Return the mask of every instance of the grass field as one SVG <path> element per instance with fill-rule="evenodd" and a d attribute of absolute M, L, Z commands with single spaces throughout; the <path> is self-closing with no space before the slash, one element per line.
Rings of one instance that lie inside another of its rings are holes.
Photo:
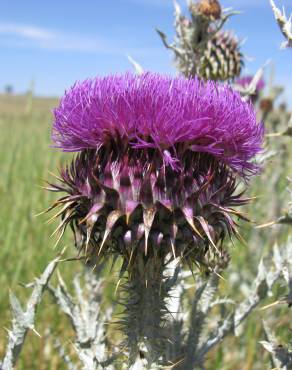
<path fill-rule="evenodd" d="M 50 178 L 49 171 L 56 172 L 59 165 L 65 156 L 50 147 L 50 127 L 52 119 L 51 110 L 57 103 L 57 99 L 32 99 L 28 96 L 0 96 L 0 163 L 1 167 L 0 186 L 0 260 L 1 264 L 0 281 L 2 288 L 0 292 L 0 326 L 1 330 L 0 343 L 0 359 L 6 342 L 6 329 L 10 324 L 10 318 L 8 298 L 10 289 L 22 299 L 28 294 L 18 283 L 26 283 L 33 280 L 57 253 L 53 249 L 54 240 L 49 237 L 55 225 L 45 225 L 47 216 L 34 217 L 48 206 L 55 196 L 41 189 L 45 179 Z M 67 328 L 67 320 L 58 311 L 47 296 L 37 316 L 36 328 L 42 335 L 41 339 L 30 333 L 17 368 L 27 370 L 64 369 L 55 352 L 52 337 L 62 330 L 63 338 L 68 338 L 66 345 L 70 349 L 70 337 L 71 333 Z M 288 198 L 285 189 L 287 185 L 286 176 L 292 173 L 289 163 L 291 159 L 291 140 L 280 138 L 275 147 L 284 149 L 284 154 L 275 156 L 271 161 L 268 169 L 252 184 L 251 194 L 261 196 L 248 208 L 252 219 L 260 223 L 269 220 L 278 215 Z M 256 231 L 249 225 L 245 225 L 242 230 L 249 246 L 237 245 L 232 250 L 232 263 L 225 276 L 227 281 L 222 283 L 223 292 L 238 298 L 244 294 L 244 287 L 241 280 L 252 281 L 262 251 L 269 253 L 275 240 L 284 241 L 289 231 L 287 226 L 270 230 Z M 269 361 L 258 342 L 264 339 L 260 320 L 263 314 L 257 310 L 248 321 L 245 329 L 238 338 L 231 338 L 219 347 L 211 360 L 208 369 L 243 370 L 264 369 L 262 357 L 267 365 Z M 290 324 L 287 309 L 275 309 L 268 313 L 274 319 L 276 332 L 287 339 L 287 335 L 284 329 Z M 63 263 L 60 268 L 67 281 L 80 269 L 79 263 Z M 67 235 L 60 245 L 72 244 L 71 236 Z M 68 253 L 74 256 L 74 248 L 68 248 Z M 49 336 L 49 328 L 53 334 Z M 63 335 L 66 329 L 68 335 Z"/>
<path fill-rule="evenodd" d="M 62 156 L 50 148 L 50 135 L 51 109 L 56 103 L 56 99 L 35 99 L 31 103 L 29 97 L 20 97 L 0 96 L 0 160 L 1 166 L 0 189 L 0 244 L 1 248 L 0 257 L 1 264 L 0 283 L 2 287 L 0 295 L 1 329 L 0 349 L 1 353 L 6 340 L 6 333 L 3 328 L 9 326 L 10 314 L 8 308 L 8 298 L 10 289 L 23 298 L 26 294 L 25 289 L 19 286 L 19 283 L 26 283 L 33 280 L 56 254 L 53 248 L 54 240 L 49 237 L 55 225 L 45 225 L 48 216 L 34 217 L 48 207 L 52 199 L 52 195 L 40 188 L 44 185 L 44 179 L 49 178 L 48 170 L 56 171 Z M 35 355 L 39 359 L 43 356 L 44 336 L 41 341 L 31 335 L 33 345 L 29 344 L 19 365 L 23 369 L 33 369 L 36 363 L 44 363 L 38 369 L 54 368 L 53 363 L 48 367 L 45 363 L 37 361 Z M 44 302 L 45 308 L 40 314 L 38 329 L 43 334 L 42 322 L 47 322 L 55 316 L 54 308 L 48 302 Z M 64 265 L 64 273 L 68 275 L 69 271 Z"/>

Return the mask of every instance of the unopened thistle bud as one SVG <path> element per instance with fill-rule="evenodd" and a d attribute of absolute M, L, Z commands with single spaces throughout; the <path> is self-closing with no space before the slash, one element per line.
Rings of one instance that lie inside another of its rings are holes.
<path fill-rule="evenodd" d="M 233 36 L 232 33 L 219 31 L 208 42 L 205 50 L 200 62 L 199 71 L 198 73 L 200 77 L 207 79 L 226 81 L 227 80 L 233 80 L 240 75 L 244 63 L 243 60 L 243 56 L 240 50 L 239 43 L 236 37 Z"/>
<path fill-rule="evenodd" d="M 138 76 L 130 74 L 94 79 L 75 84 L 64 96 L 55 112 L 53 138 L 56 147 L 68 152 L 80 152 L 71 162 L 60 171 L 60 184 L 51 184 L 51 190 L 65 193 L 52 207 L 59 207 L 62 219 L 59 229 L 62 234 L 68 224 L 74 230 L 77 249 L 96 264 L 101 256 L 117 255 L 123 258 L 123 269 L 128 271 L 126 317 L 123 322 L 133 361 L 138 352 L 140 341 L 145 339 L 152 361 L 158 354 L 161 341 L 158 328 L 165 314 L 164 300 L 168 293 L 163 284 L 165 267 L 168 261 L 178 257 L 189 264 L 211 269 L 221 260 L 226 258 L 223 248 L 223 239 L 239 236 L 234 218 L 246 218 L 235 208 L 248 202 L 237 190 L 237 178 L 247 179 L 259 170 L 253 162 L 253 157 L 260 151 L 263 137 L 263 126 L 256 121 L 256 116 L 252 106 L 241 99 L 240 95 L 229 87 L 196 79 L 172 78 L 149 73 Z"/>

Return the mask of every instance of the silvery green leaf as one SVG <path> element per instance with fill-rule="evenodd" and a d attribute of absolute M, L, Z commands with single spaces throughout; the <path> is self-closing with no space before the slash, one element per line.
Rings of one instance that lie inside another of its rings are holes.
<path fill-rule="evenodd" d="M 263 321 L 263 325 L 266 337 L 266 341 L 261 341 L 260 343 L 271 355 L 273 366 L 283 370 L 287 370 L 291 369 L 292 365 L 292 353 L 288 348 L 284 346 L 279 344 L 274 334 L 267 324 L 267 322 Z"/>
<path fill-rule="evenodd" d="M 283 48 L 292 47 L 292 13 L 290 16 L 288 20 L 285 14 L 285 11 L 281 12 L 276 6 L 274 0 L 270 0 L 270 3 L 276 20 L 279 26 L 282 33 L 286 39 L 286 40 L 282 45 Z"/>
<path fill-rule="evenodd" d="M 33 290 L 27 304 L 25 309 L 22 308 L 18 300 L 14 294 L 10 293 L 10 302 L 13 314 L 12 329 L 9 331 L 8 342 L 3 360 L 1 364 L 1 370 L 12 370 L 16 364 L 23 347 L 28 330 L 33 330 L 38 335 L 39 335 L 34 328 L 35 317 L 38 306 L 40 303 L 44 292 L 47 287 L 48 283 L 54 272 L 61 258 L 63 251 L 58 257 L 51 261 L 42 274 L 40 278 L 36 279 L 33 285 Z"/>

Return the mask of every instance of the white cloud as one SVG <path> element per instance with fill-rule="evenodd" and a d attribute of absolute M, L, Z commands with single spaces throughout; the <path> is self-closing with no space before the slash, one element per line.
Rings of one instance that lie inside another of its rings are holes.
<path fill-rule="evenodd" d="M 119 40 L 101 36 L 87 36 L 76 34 L 71 34 L 59 31 L 33 26 L 35 25 L 28 25 L 12 23 L 0 23 L 0 43 L 4 46 L 8 46 L 18 48 L 32 48 L 43 49 L 52 51 L 77 52 L 84 52 L 109 55 L 121 55 L 132 54 L 138 56 L 143 56 L 157 53 L 157 49 L 150 47 L 138 47 L 136 48 L 123 39 Z"/>
<path fill-rule="evenodd" d="M 96 39 L 84 37 L 77 35 L 69 34 L 55 30 L 46 29 L 32 25 L 27 25 L 11 23 L 0 23 L 0 34 L 4 38 L 8 36 L 12 46 L 17 45 L 22 45 L 22 47 L 28 46 L 51 50 L 86 52 L 108 52 L 104 41 Z M 25 41 L 19 44 L 19 40 Z"/>
<path fill-rule="evenodd" d="M 46 41 L 51 40 L 56 36 L 53 32 L 38 27 L 27 25 L 22 25 L 11 23 L 0 23 L 0 34 L 12 35 L 21 37 L 27 39 L 42 41 Z"/>

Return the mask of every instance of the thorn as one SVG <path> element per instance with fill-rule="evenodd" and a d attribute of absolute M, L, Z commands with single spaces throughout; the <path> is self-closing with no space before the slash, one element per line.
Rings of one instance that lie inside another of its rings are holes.
<path fill-rule="evenodd" d="M 131 261 L 135 251 L 135 248 L 132 248 L 131 251 L 130 258 L 129 259 L 128 266 L 130 266 Z"/>
<path fill-rule="evenodd" d="M 214 270 L 213 272 L 212 270 L 212 272 L 225 282 L 227 282 L 227 281 L 224 277 Z"/>
<path fill-rule="evenodd" d="M 62 250 L 59 254 L 59 256 L 63 256 L 67 248 L 67 246 L 64 246 Z"/>
<path fill-rule="evenodd" d="M 199 231 L 196 227 L 192 219 L 190 219 L 186 218 L 187 222 L 191 227 L 196 234 L 201 238 L 203 239 L 203 237 Z"/>
<path fill-rule="evenodd" d="M 115 298 L 116 297 L 118 289 L 120 285 L 122 279 L 120 278 L 117 283 L 116 286 L 114 294 Z"/>
<path fill-rule="evenodd" d="M 255 229 L 260 229 L 275 225 L 276 223 L 277 225 L 278 221 L 273 221 L 260 225 L 256 226 Z"/>
<path fill-rule="evenodd" d="M 30 329 L 40 338 L 42 338 L 42 337 L 38 331 L 34 328 L 34 327 Z"/>
<path fill-rule="evenodd" d="M 236 235 L 235 235 L 238 240 L 242 243 L 243 243 L 243 245 L 247 247 L 249 246 L 248 243 L 241 234 L 237 231 L 236 230 Z"/>
<path fill-rule="evenodd" d="M 56 229 L 50 236 L 50 238 L 53 237 L 64 225 L 66 228 L 66 225 L 65 225 L 72 214 L 74 210 L 71 210 L 62 221 Z"/>
<path fill-rule="evenodd" d="M 208 225 L 204 218 L 201 216 L 196 216 L 195 218 L 198 220 L 207 237 L 211 244 L 219 254 L 221 254 L 220 253 L 211 236 L 209 230 Z"/>
<path fill-rule="evenodd" d="M 260 307 L 260 311 L 263 311 L 274 306 L 284 303 L 285 303 L 287 302 L 283 301 L 278 300 L 274 302 L 261 308 Z"/>
<path fill-rule="evenodd" d="M 52 208 L 53 207 L 50 207 L 45 210 L 41 212 L 34 215 L 32 216 L 34 217 L 38 217 L 49 212 Z"/>
<path fill-rule="evenodd" d="M 91 232 L 92 234 L 93 227 L 88 227 L 86 230 L 86 235 L 85 250 L 85 255 L 87 256 L 89 242 L 91 237 Z"/>
<path fill-rule="evenodd" d="M 46 224 L 48 224 L 55 220 L 58 217 L 68 208 L 75 202 L 73 201 L 71 201 L 64 205 L 64 207 L 54 215 L 48 220 L 47 219 Z"/>
<path fill-rule="evenodd" d="M 64 234 L 66 227 L 63 227 L 63 228 L 56 242 L 53 247 L 53 249 L 54 251 L 62 238 Z"/>
<path fill-rule="evenodd" d="M 144 231 L 145 237 L 145 256 L 147 256 L 148 248 L 148 242 L 149 236 L 153 223 L 156 213 L 157 212 L 155 208 L 149 208 L 143 211 L 143 218 L 145 229 L 145 233 Z"/>
<path fill-rule="evenodd" d="M 50 171 L 48 171 L 49 174 L 58 180 L 62 182 L 63 182 L 63 179 L 62 179 L 57 175 Z"/>
<path fill-rule="evenodd" d="M 48 191 L 57 192 L 61 192 L 61 190 L 59 190 L 59 189 L 52 186 L 53 187 L 44 186 L 36 185 L 38 188 L 43 189 Z"/>
<path fill-rule="evenodd" d="M 114 210 L 108 215 L 105 232 L 104 231 L 104 235 L 100 248 L 98 252 L 98 256 L 99 256 L 103 248 L 108 237 L 116 224 L 120 218 L 124 216 L 124 214 L 118 210 Z"/>
<path fill-rule="evenodd" d="M 199 237 L 203 239 L 203 237 L 196 227 L 193 221 L 194 216 L 193 215 L 193 210 L 191 208 L 185 207 L 182 210 L 184 216 L 188 224 L 192 229 Z"/>
<path fill-rule="evenodd" d="M 98 256 L 99 256 L 107 239 L 109 235 L 111 230 L 105 230 L 104 235 L 100 248 L 98 252 Z"/>
<path fill-rule="evenodd" d="M 172 238 L 171 237 L 170 242 L 171 246 L 174 259 L 176 259 L 176 256 L 174 242 Z"/>

